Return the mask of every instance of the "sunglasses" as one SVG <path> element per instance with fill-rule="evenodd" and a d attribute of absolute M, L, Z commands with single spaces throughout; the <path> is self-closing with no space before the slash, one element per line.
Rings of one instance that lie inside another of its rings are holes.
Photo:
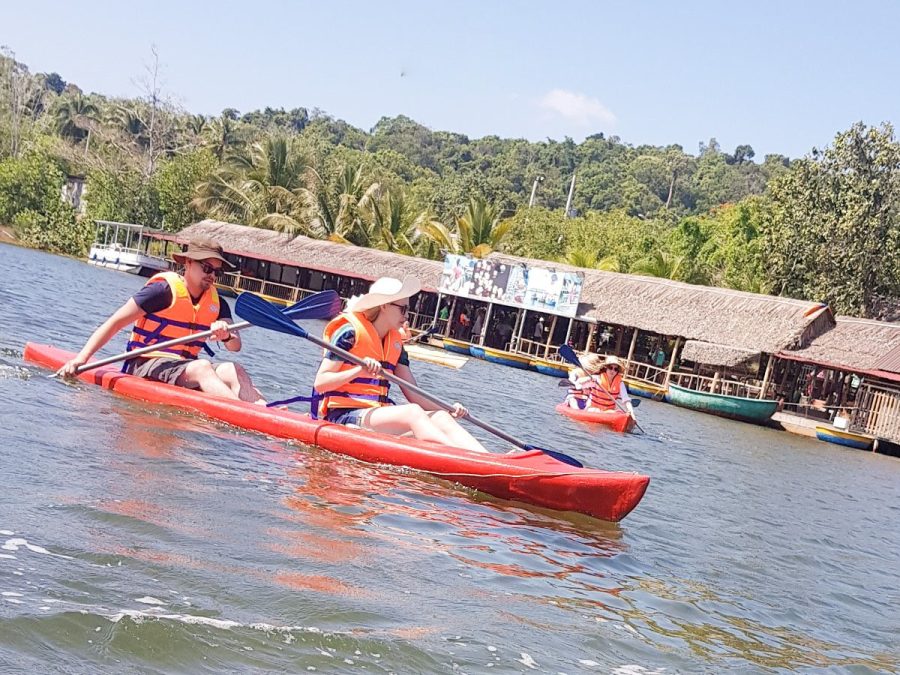
<path fill-rule="evenodd" d="M 406 315 L 408 313 L 409 305 L 405 304 L 387 303 L 398 308 L 400 311 L 402 315 Z"/>
<path fill-rule="evenodd" d="M 214 266 L 206 262 L 201 261 L 197 261 L 205 275 L 215 274 L 221 270 L 221 266 Z"/>

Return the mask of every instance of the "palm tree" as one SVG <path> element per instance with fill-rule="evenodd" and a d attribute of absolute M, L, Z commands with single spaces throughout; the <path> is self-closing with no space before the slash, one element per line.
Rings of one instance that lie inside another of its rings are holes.
<path fill-rule="evenodd" d="M 618 260 L 615 256 L 608 256 L 599 260 L 597 251 L 579 248 L 568 251 L 563 261 L 574 266 L 589 269 L 598 269 L 608 271 L 618 272 L 620 268 Z"/>
<path fill-rule="evenodd" d="M 459 247 L 463 253 L 470 253 L 477 258 L 486 257 L 492 250 L 496 249 L 508 232 L 512 224 L 512 219 L 500 222 L 500 210 L 497 206 L 489 204 L 483 196 L 471 197 L 463 217 L 457 218 L 458 241 Z"/>
<path fill-rule="evenodd" d="M 199 184 L 191 204 L 200 214 L 227 221 L 294 234 L 310 232 L 310 223 L 315 207 L 313 198 L 307 187 L 309 179 L 306 158 L 299 150 L 295 142 L 284 137 L 270 137 L 251 145 L 246 153 L 232 154 L 213 174 L 209 179 Z"/>
<path fill-rule="evenodd" d="M 337 180 L 330 187 L 320 173 L 313 172 L 315 187 L 306 193 L 314 196 L 316 207 L 316 214 L 311 224 L 312 231 L 319 236 L 337 242 L 367 246 L 371 235 L 365 216 L 370 211 L 375 200 L 380 197 L 381 187 L 377 182 L 368 183 L 362 165 L 352 166 L 344 165 L 337 174 Z"/>
<path fill-rule="evenodd" d="M 369 245 L 384 250 L 411 255 L 418 251 L 427 253 L 436 252 L 443 248 L 447 249 L 452 248 L 452 235 L 444 225 L 431 217 L 429 212 L 425 211 L 415 214 L 409 206 L 402 192 L 388 191 L 380 198 L 372 201 L 368 223 Z"/>
<path fill-rule="evenodd" d="M 668 279 L 679 279 L 684 261 L 683 257 L 673 255 L 667 252 L 660 250 L 656 250 L 649 255 L 637 261 L 629 271 L 632 273 Z"/>
<path fill-rule="evenodd" d="M 224 114 L 207 123 L 202 131 L 207 144 L 220 162 L 232 151 L 240 147 L 241 141 L 236 122 Z"/>
<path fill-rule="evenodd" d="M 84 140 L 86 144 L 85 153 L 90 143 L 90 122 L 96 120 L 99 111 L 95 105 L 87 98 L 80 94 L 62 99 L 56 111 L 56 128 L 61 137 L 70 140 L 76 144 Z"/>

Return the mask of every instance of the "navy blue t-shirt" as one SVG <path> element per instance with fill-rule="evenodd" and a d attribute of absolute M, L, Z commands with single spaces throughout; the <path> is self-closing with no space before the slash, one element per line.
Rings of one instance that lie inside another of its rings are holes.
<path fill-rule="evenodd" d="M 159 312 L 169 307 L 172 301 L 172 292 L 168 283 L 162 282 L 156 282 L 144 286 L 138 292 L 134 294 L 133 298 L 137 305 L 147 314 Z M 220 296 L 218 320 L 230 321 L 232 317 L 232 313 L 226 301 Z M 192 302 L 196 303 L 196 299 L 192 298 Z"/>
<path fill-rule="evenodd" d="M 351 324 L 344 324 L 332 337 L 330 341 L 333 345 L 346 351 L 350 351 L 355 344 L 356 338 L 355 330 Z M 407 354 L 405 348 L 401 348 L 401 353 L 398 361 L 398 365 L 409 366 L 409 359 Z M 326 358 L 335 361 L 345 361 L 343 358 L 329 351 Z"/>

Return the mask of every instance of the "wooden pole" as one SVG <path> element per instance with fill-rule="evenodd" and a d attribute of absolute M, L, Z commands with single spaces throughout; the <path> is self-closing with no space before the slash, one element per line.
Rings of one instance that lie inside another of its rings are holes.
<path fill-rule="evenodd" d="M 488 305 L 487 310 L 483 319 L 481 330 L 477 340 L 479 345 L 484 345 L 484 340 L 487 332 L 487 328 L 490 320 L 493 306 L 493 304 L 489 302 Z M 505 348 L 501 344 L 501 349 Z"/>
<path fill-rule="evenodd" d="M 547 359 L 549 355 L 549 352 L 557 324 L 558 316 L 554 314 L 550 329 L 547 338 L 545 346 L 544 354 L 544 358 Z"/>
<path fill-rule="evenodd" d="M 635 328 L 633 330 L 632 340 L 631 338 L 628 354 L 626 360 L 626 369 L 631 363 L 636 345 L 639 329 Z"/>
<path fill-rule="evenodd" d="M 674 369 L 677 354 L 681 343 L 681 337 L 676 337 L 674 348 L 673 348 L 664 383 L 664 387 L 668 387 L 670 382 L 672 373 Z"/>
<path fill-rule="evenodd" d="M 452 302 L 450 311 L 448 315 L 447 325 L 445 327 L 445 332 L 441 334 L 446 337 L 450 337 L 450 329 L 453 323 L 455 315 L 455 310 L 457 302 L 458 296 L 453 296 L 453 300 Z"/>
<path fill-rule="evenodd" d="M 524 328 L 525 318 L 527 314 L 527 310 L 522 309 L 517 316 L 518 324 L 518 329 L 516 333 L 516 351 L 521 353 L 521 335 Z"/>
<path fill-rule="evenodd" d="M 570 316 L 566 334 L 564 340 L 564 344 L 568 344 L 570 338 L 574 320 Z"/>
<path fill-rule="evenodd" d="M 597 329 L 597 324 L 591 322 L 586 342 L 584 348 L 583 352 L 591 352 L 591 345 Z"/>
<path fill-rule="evenodd" d="M 774 359 L 772 354 L 769 354 L 768 360 L 764 375 L 761 389 L 759 399 L 764 399 L 766 396 L 766 392 L 771 374 Z"/>
<path fill-rule="evenodd" d="M 438 318 L 442 302 L 442 297 L 443 297 L 440 291 L 437 296 L 437 301 L 435 309 L 432 324 L 436 325 Z"/>

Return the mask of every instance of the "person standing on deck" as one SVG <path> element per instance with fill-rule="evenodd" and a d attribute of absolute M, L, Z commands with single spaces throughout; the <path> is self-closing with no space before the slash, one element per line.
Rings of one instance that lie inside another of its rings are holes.
<path fill-rule="evenodd" d="M 323 338 L 333 345 L 351 353 L 364 361 L 365 366 L 353 365 L 330 351 L 326 353 L 316 375 L 313 388 L 322 398 L 316 410 L 316 415 L 329 421 L 393 435 L 401 435 L 411 432 L 417 439 L 482 452 L 488 451 L 456 421 L 467 412 L 458 402 L 451 413 L 439 409 L 429 401 L 400 386 L 409 403 L 395 405 L 388 397 L 390 383 L 379 375 L 385 370 L 414 385 L 416 381 L 411 371 L 400 333 L 408 312 L 409 298 L 420 291 L 420 282 L 414 277 L 407 277 L 402 281 L 389 277 L 381 277 L 373 283 L 368 293 L 349 299 L 346 311 L 327 324 Z"/>
<path fill-rule="evenodd" d="M 173 255 L 174 260 L 185 265 L 184 276 L 170 271 L 156 274 L 140 290 L 94 331 L 79 353 L 58 370 L 60 376 L 71 376 L 114 336 L 131 322 L 135 324 L 127 346 L 129 351 L 195 333 L 212 330 L 212 338 L 220 342 L 231 352 L 238 352 L 242 346 L 240 334 L 230 333 L 227 326 L 232 314 L 227 304 L 220 299 L 214 285 L 215 275 L 225 265 L 233 267 L 224 257 L 222 247 L 208 238 L 190 241 L 185 252 Z M 214 366 L 209 360 L 197 358 L 206 341 L 202 339 L 144 355 L 126 362 L 126 372 L 144 378 L 187 388 L 197 389 L 219 397 L 263 404 L 266 403 L 241 365 L 227 362 Z"/>

